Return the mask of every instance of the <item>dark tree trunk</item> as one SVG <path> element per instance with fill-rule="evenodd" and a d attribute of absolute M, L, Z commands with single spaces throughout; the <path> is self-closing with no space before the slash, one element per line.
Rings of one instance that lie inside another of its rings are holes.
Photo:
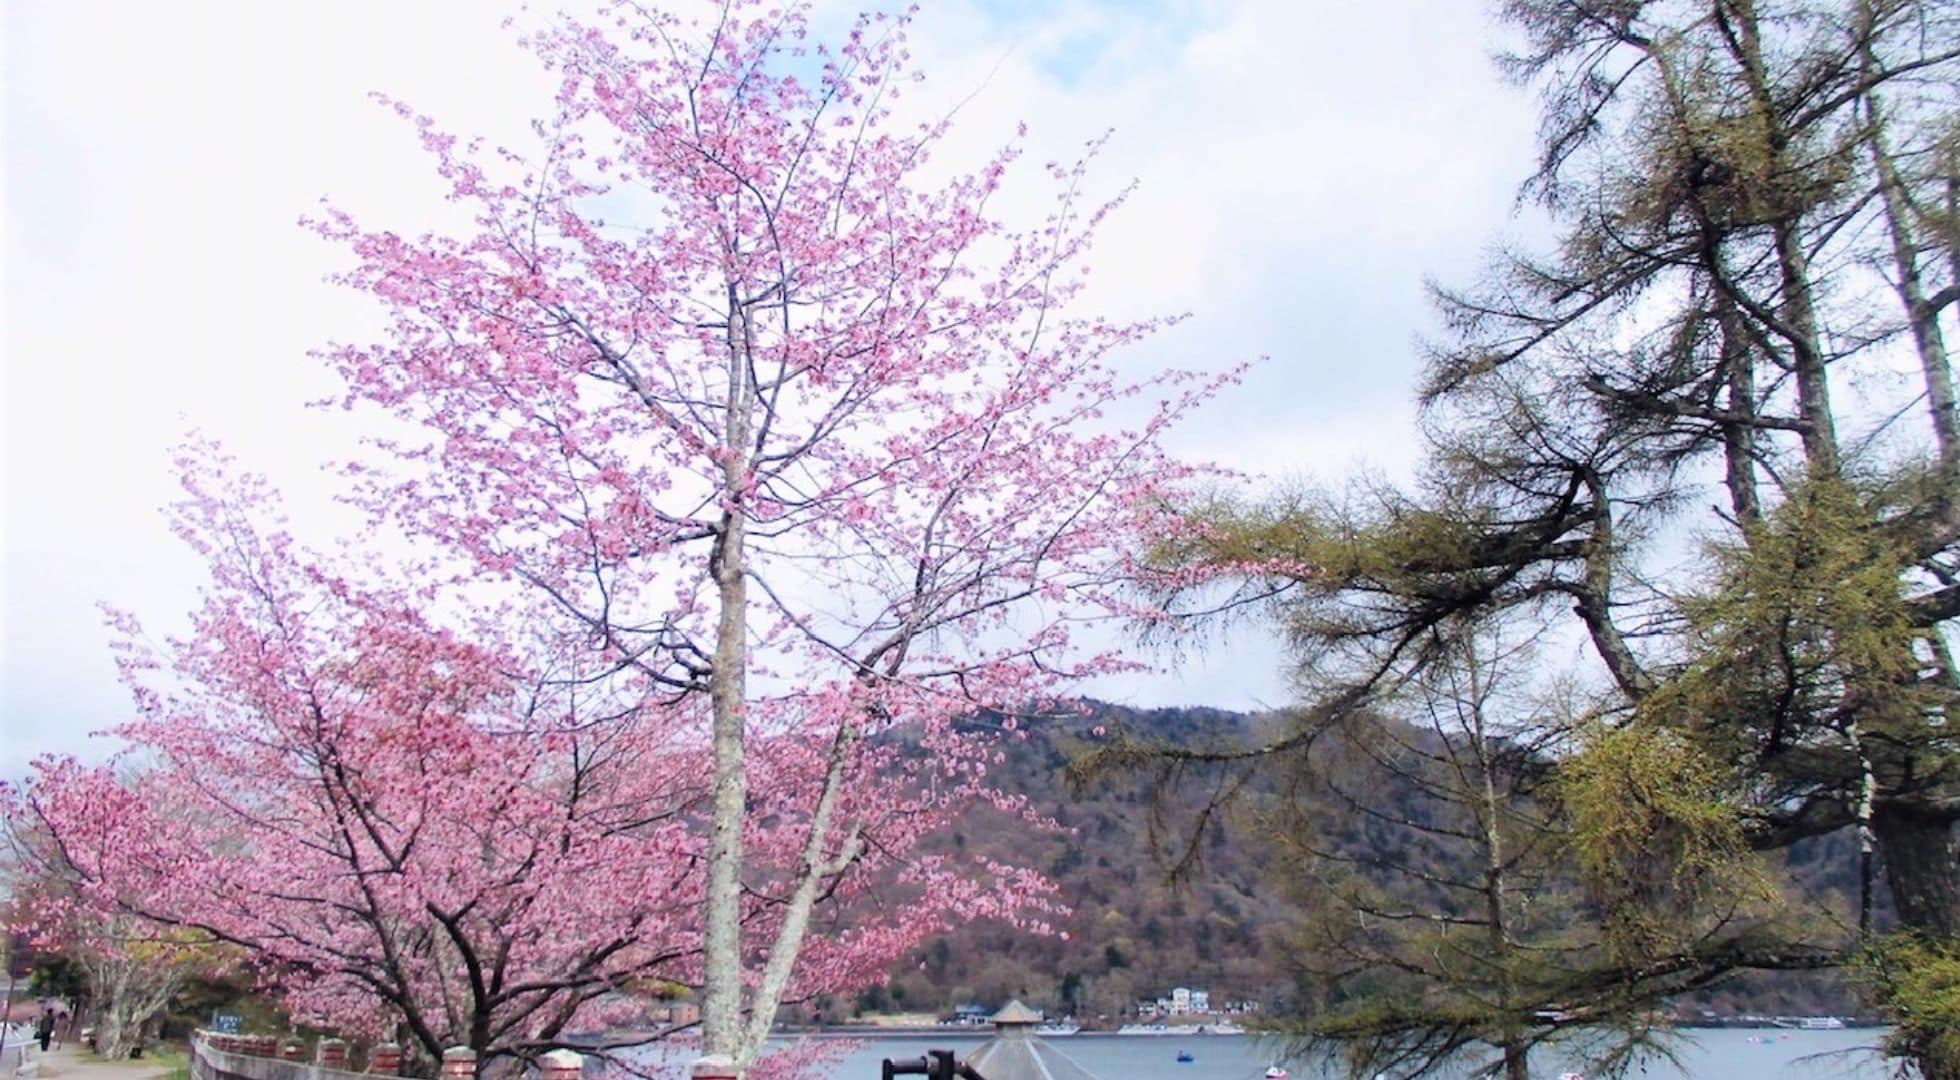
<path fill-rule="evenodd" d="M 1504 1077 L 1508 1080 L 1530 1080 L 1528 1061 L 1528 1051 L 1522 1044 L 1506 1044 L 1503 1050 Z"/>
<path fill-rule="evenodd" d="M 1945 817 L 1894 805 L 1881 805 L 1874 814 L 1873 823 L 1886 873 L 1902 925 L 1930 937 L 1950 940 L 1960 935 L 1960 864 L 1956 860 L 1953 823 Z"/>
<path fill-rule="evenodd" d="M 1871 829 L 1902 926 L 1935 942 L 1952 943 L 1960 936 L 1960 853 L 1956 848 L 1955 826 L 1950 816 L 1907 804 L 1880 802 L 1871 816 Z M 1950 1048 L 1937 1045 L 1922 1021 L 1901 1026 L 1894 1048 L 1913 1062 L 1922 1080 L 1960 1080 L 1960 1059 Z"/>

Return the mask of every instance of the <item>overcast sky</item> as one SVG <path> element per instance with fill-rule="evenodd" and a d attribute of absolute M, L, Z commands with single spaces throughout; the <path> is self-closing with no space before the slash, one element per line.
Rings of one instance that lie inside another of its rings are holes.
<path fill-rule="evenodd" d="M 370 222 L 418 232 L 441 212 L 440 191 L 405 125 L 367 98 L 382 90 L 434 115 L 449 130 L 522 146 L 527 122 L 550 107 L 549 83 L 500 23 L 519 6 L 502 0 L 178 0 L 4 0 L 5 298 L 4 461 L 0 550 L 6 600 L 0 646 L 0 779 L 42 752 L 106 753 L 85 735 L 124 715 L 97 603 L 135 610 L 155 632 L 174 629 L 192 604 L 200 569 L 166 531 L 160 509 L 175 497 L 169 450 L 194 428 L 216 438 L 288 492 L 302 527 L 331 528 L 322 463 L 347 454 L 357 432 L 344 416 L 305 408 L 334 385 L 307 352 L 331 338 L 358 339 L 377 322 L 367 303 L 321 282 L 340 255 L 296 224 L 326 196 Z M 1461 0 L 926 0 L 913 41 L 929 76 L 918 105 L 941 108 L 979 91 L 962 112 L 952 151 L 978 157 L 1030 123 L 1030 162 L 1066 157 L 1105 128 L 1116 133 L 1095 175 L 1112 188 L 1134 177 L 1142 187 L 1103 235 L 1089 306 L 1116 315 L 1188 311 L 1194 316 L 1138 358 L 1215 369 L 1265 355 L 1246 381 L 1178 435 L 1177 451 L 1268 476 L 1305 475 L 1333 483 L 1363 465 L 1398 474 L 1410 462 L 1416 337 L 1429 324 L 1424 275 L 1462 282 L 1509 226 L 1513 194 L 1531 159 L 1529 96 L 1500 82 L 1487 58 L 1496 39 L 1482 5 Z M 1100 696 L 1142 704 L 1279 705 L 1288 698 L 1277 649 L 1245 632 L 1207 650 L 1170 658 L 1162 676 L 1095 688 Z M 1030 197 L 1048 195 L 1028 169 Z"/>

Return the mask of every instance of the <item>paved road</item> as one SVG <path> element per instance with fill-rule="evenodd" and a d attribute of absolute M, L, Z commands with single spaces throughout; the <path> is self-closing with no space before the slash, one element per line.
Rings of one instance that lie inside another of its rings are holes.
<path fill-rule="evenodd" d="M 103 1059 L 85 1049 L 71 1043 L 44 1053 L 32 1048 L 24 1057 L 29 1070 L 27 1074 L 37 1078 L 59 1077 L 63 1080 L 152 1080 L 171 1071 L 170 1063 L 147 1058 L 127 1061 L 111 1061 Z M 11 1078 L 19 1074 L 21 1059 L 14 1047 L 10 1044 L 5 1051 L 0 1076 Z"/>

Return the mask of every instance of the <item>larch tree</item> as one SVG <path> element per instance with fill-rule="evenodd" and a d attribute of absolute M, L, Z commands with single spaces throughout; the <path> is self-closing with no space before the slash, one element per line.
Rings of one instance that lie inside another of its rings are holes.
<path fill-rule="evenodd" d="M 1948 345 L 1960 293 L 1954 87 L 1960 80 L 1960 21 L 1951 5 L 1900 0 L 1510 0 L 1502 14 L 1521 36 L 1509 69 L 1545 96 L 1540 161 L 1525 190 L 1557 233 L 1547 252 L 1504 251 L 1477 286 L 1437 292 L 1445 323 L 1422 387 L 1428 455 L 1414 489 L 1359 483 L 1347 498 L 1224 499 L 1194 514 L 1205 528 L 1161 547 L 1184 581 L 1216 574 L 1242 583 L 1235 600 L 1269 600 L 1298 646 L 1313 706 L 1296 745 L 1447 657 L 1426 645 L 1435 629 L 1462 620 L 1532 620 L 1585 641 L 1601 698 L 1588 745 L 1572 759 L 1575 857 L 1602 895 L 1654 906 L 1631 926 L 1695 916 L 1706 898 L 1668 883 L 1737 864 L 1722 854 L 1733 843 L 1767 853 L 1841 829 L 1859 836 L 1863 900 L 1832 918 L 1780 924 L 1769 911 L 1709 938 L 1626 935 L 1608 966 L 1650 977 L 1653 998 L 1735 971 L 1845 964 L 1875 939 L 1879 884 L 1918 946 L 1946 956 L 1960 948 L 1960 864 L 1954 842 L 1960 758 L 1950 717 L 1960 690 L 1949 639 L 1960 604 L 1960 463 Z M 1900 1008 L 1894 1048 L 1939 1080 L 1960 1072 L 1929 1026 Z M 1697 794 L 1644 807 L 1640 828 L 1625 828 L 1641 780 L 1664 772 Z"/>
<path fill-rule="evenodd" d="M 1451 1061 L 1471 1061 L 1508 1080 L 1526 1079 L 1532 1049 L 1583 1024 L 1613 1019 L 1614 986 L 1583 989 L 1562 976 L 1600 947 L 1600 935 L 1566 862 L 1559 801 L 1551 794 L 1553 756 L 1573 734 L 1554 712 L 1557 699 L 1531 683 L 1538 642 L 1485 631 L 1474 637 L 1433 643 L 1441 655 L 1400 692 L 1324 731 L 1287 767 L 1281 793 L 1262 814 L 1282 852 L 1275 885 L 1297 900 L 1300 914 L 1287 929 L 1290 961 L 1321 999 L 1304 1020 L 1311 1045 L 1356 1076 L 1429 1071 Z"/>
<path fill-rule="evenodd" d="M 896 807 L 968 790 L 987 766 L 984 744 L 955 726 L 964 716 L 1046 709 L 1071 679 L 1123 667 L 1115 652 L 1079 641 L 1086 620 L 1139 615 L 1126 590 L 1138 538 L 1188 472 L 1157 449 L 1165 425 L 1209 392 L 1211 381 L 1170 371 L 1123 377 L 1106 356 L 1158 328 L 1073 314 L 1092 233 L 1116 200 L 1089 200 L 1083 166 L 1049 167 L 1057 196 L 1045 221 L 1013 232 L 989 213 L 1018 152 L 1008 147 L 965 175 L 934 171 L 951 123 L 898 121 L 893 104 L 913 81 L 903 16 L 860 17 L 833 46 L 812 43 L 808 9 L 729 0 L 695 22 L 621 1 L 592 25 L 555 21 L 526 40 L 562 84 L 535 158 L 458 141 L 403 105 L 472 228 L 408 238 L 332 211 L 315 225 L 356 259 L 340 281 L 377 299 L 391 327 L 383 340 L 329 348 L 352 407 L 384 411 L 410 429 L 361 471 L 366 506 L 484 592 L 504 589 L 539 603 L 556 647 L 545 683 L 603 696 L 638 723 L 706 738 L 706 845 L 692 915 L 702 930 L 702 1040 L 715 1069 L 746 1070 L 808 966 L 907 944 L 948 915 L 1040 918 L 1044 882 L 1008 866 L 984 866 L 984 884 L 965 884 L 929 860 L 911 860 L 920 909 L 862 920 L 829 941 L 811 940 L 812 911 L 869 863 L 907 859 L 882 834 Z M 898 742 L 934 767 L 916 784 L 888 785 Z"/>

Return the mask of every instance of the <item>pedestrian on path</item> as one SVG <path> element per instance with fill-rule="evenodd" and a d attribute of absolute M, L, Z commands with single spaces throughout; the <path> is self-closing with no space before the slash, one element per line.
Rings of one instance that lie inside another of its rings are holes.
<path fill-rule="evenodd" d="M 36 1033 L 40 1048 L 44 1052 L 48 1051 L 54 1030 L 55 1022 L 52 1011 L 43 1011 L 37 1026 Z"/>

